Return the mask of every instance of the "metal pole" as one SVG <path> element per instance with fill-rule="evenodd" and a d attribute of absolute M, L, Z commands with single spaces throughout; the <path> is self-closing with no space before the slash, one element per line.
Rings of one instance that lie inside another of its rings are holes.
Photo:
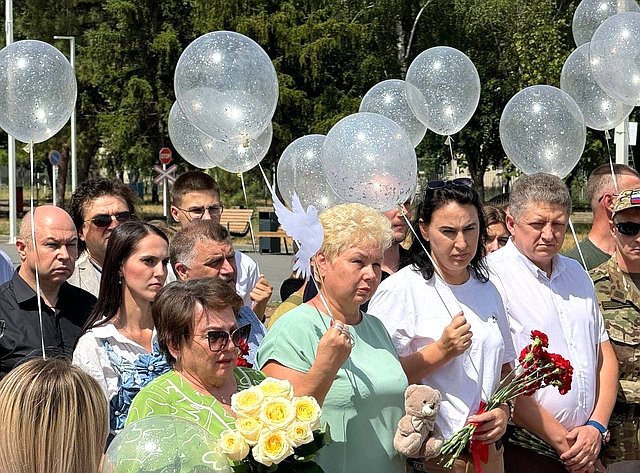
<path fill-rule="evenodd" d="M 168 184 L 168 178 L 167 180 L 166 177 L 163 180 L 163 215 L 166 219 L 168 215 L 168 206 L 169 200 L 168 189 L 169 191 Z M 166 173 L 167 168 L 167 164 L 162 163 L 162 168 Z"/>
<path fill-rule="evenodd" d="M 16 158 L 15 139 L 10 135 L 8 135 L 8 176 L 9 198 L 9 243 L 15 243 L 17 234 L 17 195 L 16 182 Z M 5 23 L 6 39 L 6 45 L 13 43 L 13 9 L 12 0 L 5 0 L 5 13 L 6 19 Z"/>
<path fill-rule="evenodd" d="M 74 106 L 71 117 L 71 175 L 72 193 L 77 188 L 77 173 L 76 134 L 76 107 Z M 53 39 L 62 39 L 70 41 L 70 63 L 75 72 L 75 36 L 59 36 L 55 35 Z"/>
<path fill-rule="evenodd" d="M 624 121 L 615 128 L 615 132 L 614 141 L 616 148 L 616 163 L 621 164 L 628 164 L 629 142 L 629 135 L 628 131 L 629 121 L 628 116 Z"/>
<path fill-rule="evenodd" d="M 58 166 L 53 164 L 52 169 L 52 176 L 53 174 L 52 184 L 53 206 L 57 206 L 57 186 Z"/>

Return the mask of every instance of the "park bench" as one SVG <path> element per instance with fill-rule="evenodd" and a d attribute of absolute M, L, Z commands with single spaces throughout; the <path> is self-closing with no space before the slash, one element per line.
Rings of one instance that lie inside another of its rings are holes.
<path fill-rule="evenodd" d="M 276 231 L 258 231 L 258 238 L 279 238 L 283 242 L 286 254 L 289 254 L 289 247 L 288 243 L 293 241 L 285 232 L 280 225 Z M 293 251 L 293 245 L 291 245 L 292 249 Z"/>
<path fill-rule="evenodd" d="M 230 208 L 224 208 L 220 218 L 220 224 L 228 229 L 231 236 L 244 237 L 250 232 L 253 240 L 253 232 L 251 222 L 254 213 L 254 209 Z"/>

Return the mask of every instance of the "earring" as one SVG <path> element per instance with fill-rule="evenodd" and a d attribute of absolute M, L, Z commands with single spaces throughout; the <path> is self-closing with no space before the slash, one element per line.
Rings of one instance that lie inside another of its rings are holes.
<path fill-rule="evenodd" d="M 118 284 L 121 285 L 122 283 L 123 277 L 122 273 L 119 273 L 119 275 Z"/>

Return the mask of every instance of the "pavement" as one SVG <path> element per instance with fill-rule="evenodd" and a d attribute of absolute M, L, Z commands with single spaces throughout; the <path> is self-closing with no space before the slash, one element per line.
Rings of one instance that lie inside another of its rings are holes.
<path fill-rule="evenodd" d="M 280 302 L 280 297 L 279 290 L 282 282 L 290 276 L 293 260 L 291 254 L 274 254 L 254 252 L 250 245 L 249 246 L 237 245 L 236 249 L 241 250 L 253 259 L 258 265 L 261 271 L 267 278 L 274 289 L 270 302 Z M 15 244 L 8 243 L 8 235 L 0 235 L 0 249 L 6 252 L 10 257 L 15 266 L 19 263 L 19 259 Z"/>

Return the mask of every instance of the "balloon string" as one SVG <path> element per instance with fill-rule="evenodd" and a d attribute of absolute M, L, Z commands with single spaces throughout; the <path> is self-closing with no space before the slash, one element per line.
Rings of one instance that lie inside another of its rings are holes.
<path fill-rule="evenodd" d="M 260 162 L 259 161 L 258 165 L 261 172 L 266 185 L 269 191 L 272 196 L 274 195 L 274 190 L 271 185 L 270 185 L 265 172 Z"/>
<path fill-rule="evenodd" d="M 29 150 L 30 158 L 30 187 L 30 208 L 31 238 L 31 242 L 35 256 L 35 276 L 36 288 L 37 304 L 39 319 L 41 342 L 42 355 L 43 359 L 46 359 L 45 345 L 44 339 L 42 311 L 40 282 L 38 266 L 39 257 L 38 252 L 38 247 L 36 243 L 35 230 L 35 219 L 34 196 L 34 163 L 33 142 L 30 142 L 27 146 Z M 53 192 L 57 191 L 53 188 Z"/>
<path fill-rule="evenodd" d="M 608 130 L 605 130 L 605 141 L 607 148 L 608 154 L 611 173 L 612 177 L 612 181 L 614 185 L 615 192 L 618 193 L 618 188 L 617 179 L 615 174 L 612 156 L 610 146 L 610 141 L 611 137 Z"/>
<path fill-rule="evenodd" d="M 452 160 L 454 160 L 454 155 L 452 147 L 453 140 L 452 140 L 451 136 L 447 136 L 446 141 L 445 139 L 445 144 L 449 146 L 451 157 Z"/>
<path fill-rule="evenodd" d="M 249 208 L 249 204 L 246 189 L 244 178 L 242 172 L 239 173 L 239 175 L 245 200 L 245 205 Z M 251 219 L 249 219 L 249 228 L 251 236 L 253 249 L 255 252 L 255 239 L 254 232 Z"/>
<path fill-rule="evenodd" d="M 586 271 L 588 271 L 588 268 L 584 258 L 580 244 L 577 237 L 573 223 L 571 218 L 569 218 L 569 226 L 571 230 L 575 244 L 579 254 L 580 258 L 580 259 L 585 270 Z"/>
<path fill-rule="evenodd" d="M 454 293 L 444 279 L 441 270 L 418 236 L 416 231 L 411 224 L 401 204 L 398 204 L 401 216 L 403 217 L 413 235 L 414 238 L 419 244 L 429 259 L 433 266 L 435 271 L 434 277 L 439 277 L 442 281 L 443 285 L 447 288 L 453 299 L 458 304 L 459 312 L 464 312 Z M 489 397 L 485 391 L 480 373 L 473 360 L 469 351 L 468 348 L 465 352 L 468 357 L 470 364 L 473 368 L 475 370 L 482 393 L 482 394 L 488 402 Z M 434 281 L 434 289 L 439 298 L 452 320 L 453 318 L 453 314 L 446 303 L 437 286 L 436 281 Z"/>

